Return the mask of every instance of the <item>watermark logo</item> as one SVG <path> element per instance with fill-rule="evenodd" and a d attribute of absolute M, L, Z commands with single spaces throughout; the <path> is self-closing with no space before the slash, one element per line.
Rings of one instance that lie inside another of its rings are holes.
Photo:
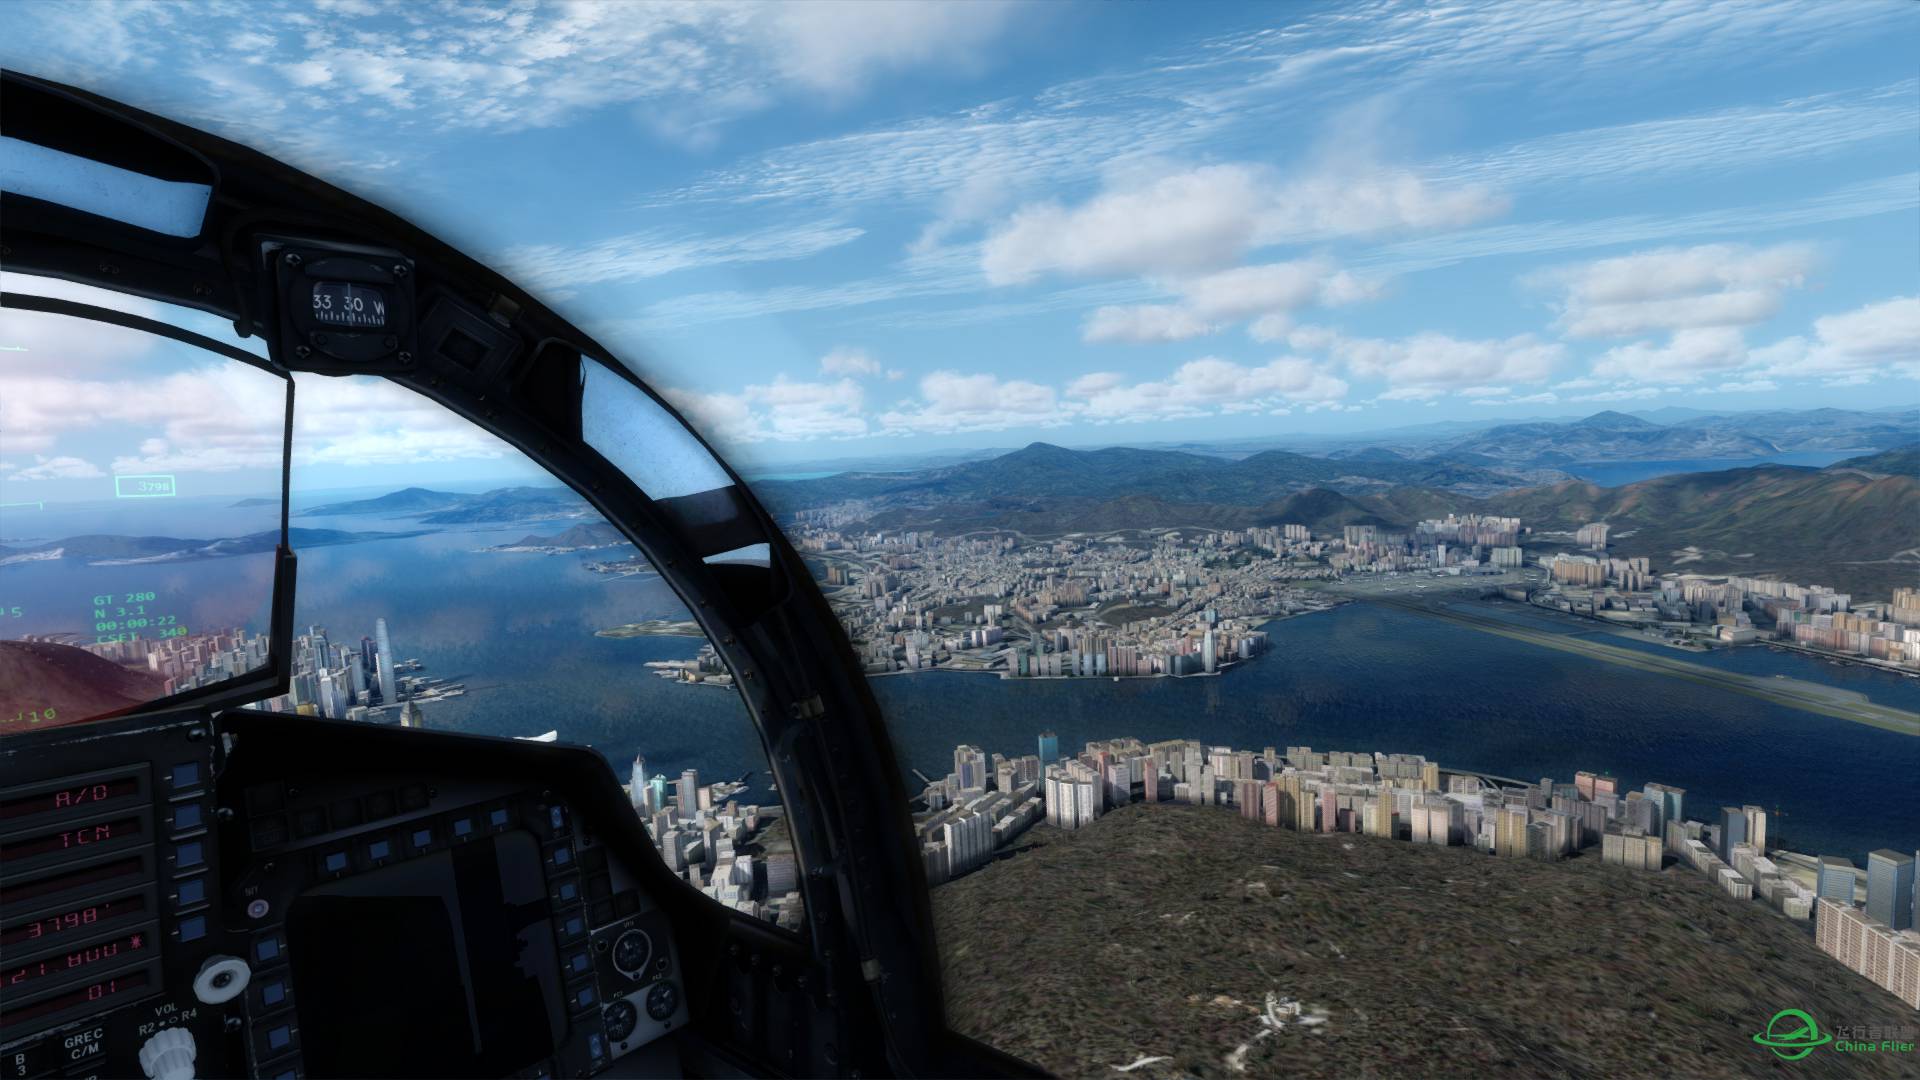
<path fill-rule="evenodd" d="M 1754 1042 L 1771 1050 L 1776 1057 L 1786 1061 L 1795 1061 L 1805 1058 L 1816 1049 L 1831 1042 L 1833 1035 L 1820 1032 L 1818 1024 L 1807 1012 L 1797 1009 L 1786 1009 L 1775 1014 L 1769 1022 L 1765 1031 L 1752 1035 Z"/>

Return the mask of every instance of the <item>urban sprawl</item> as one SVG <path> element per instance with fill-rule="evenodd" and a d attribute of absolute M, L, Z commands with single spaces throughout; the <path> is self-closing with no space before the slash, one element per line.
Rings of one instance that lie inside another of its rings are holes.
<path fill-rule="evenodd" d="M 1423 521 L 1410 533 L 1392 533 L 1371 525 L 1345 525 L 1337 535 L 1319 536 L 1303 524 L 1229 531 L 1172 529 L 1034 540 L 1002 532 L 941 538 L 922 531 L 858 532 L 864 503 L 797 513 L 791 533 L 798 549 L 825 566 L 823 588 L 872 675 L 933 669 L 998 673 L 1003 679 L 1209 675 L 1265 651 L 1269 620 L 1329 609 L 1342 601 L 1315 587 L 1365 575 L 1423 574 L 1491 578 L 1488 590 L 1510 599 L 1663 634 L 1670 640 L 1698 645 L 1765 642 L 1809 649 L 1909 671 L 1920 670 L 1920 589 L 1896 589 L 1890 602 L 1855 603 L 1848 594 L 1764 578 L 1654 571 L 1648 559 L 1608 557 L 1609 526 L 1589 523 L 1572 534 L 1528 534 L 1518 518 L 1468 515 Z M 656 662 L 657 674 L 690 682 L 727 681 L 723 663 L 710 648 L 691 660 Z M 1529 556 L 1522 541 L 1553 549 Z"/>

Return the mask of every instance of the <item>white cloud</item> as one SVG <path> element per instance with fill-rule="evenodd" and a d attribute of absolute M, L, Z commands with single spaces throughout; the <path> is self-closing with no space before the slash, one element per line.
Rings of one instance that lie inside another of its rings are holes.
<path fill-rule="evenodd" d="M 1360 281 L 1321 258 L 1295 261 L 1246 266 L 1202 275 L 1160 281 L 1156 284 L 1180 295 L 1183 303 L 1101 307 L 1090 315 L 1083 329 L 1083 340 L 1090 342 L 1115 341 L 1148 342 L 1183 340 L 1215 332 L 1224 323 L 1260 315 L 1248 331 L 1254 340 L 1265 342 L 1283 339 L 1290 323 L 1289 313 L 1309 305 L 1337 306 L 1377 296 L 1378 283 Z"/>
<path fill-rule="evenodd" d="M 750 385 L 738 393 L 715 393 L 668 389 L 662 394 L 687 416 L 697 431 L 725 446 L 773 440 L 804 441 L 825 438 L 848 438 L 869 434 L 869 424 L 864 414 L 865 396 L 861 386 L 849 377 L 830 382 L 789 379 L 782 374 L 769 383 Z"/>
<path fill-rule="evenodd" d="M 1268 198 L 1259 169 L 1247 165 L 1206 166 L 1103 192 L 1076 209 L 1052 201 L 1026 205 L 987 238 L 982 250 L 982 267 L 990 284 L 1022 284 L 1049 272 L 1106 276 L 1160 274 L 1214 269 L 1235 261 L 1251 246 L 1254 222 Z"/>
<path fill-rule="evenodd" d="M 1432 164 L 1437 177 L 1456 184 L 1477 183 L 1508 189 L 1525 186 L 1635 182 L 1658 176 L 1702 171 L 1722 175 L 1737 169 L 1764 168 L 1790 160 L 1821 161 L 1878 141 L 1913 140 L 1920 135 L 1920 122 L 1911 105 L 1917 85 L 1910 80 L 1892 85 L 1786 100 L 1760 105 L 1744 105 L 1541 136 L 1492 151 L 1451 157 Z"/>
<path fill-rule="evenodd" d="M 1069 387 L 1069 397 L 1079 400 L 1078 417 L 1095 422 L 1119 422 L 1201 416 L 1219 413 L 1270 411 L 1294 403 L 1326 405 L 1345 397 L 1349 386 L 1304 358 L 1280 358 L 1254 368 L 1211 356 L 1183 363 L 1167 379 L 1130 383 L 1110 373 L 1080 379 Z"/>
<path fill-rule="evenodd" d="M 1053 201 L 1027 204 L 988 236 L 982 248 L 982 267 L 990 284 L 1020 284 L 1049 273 L 1089 276 L 1186 276 L 1221 270 L 1251 251 L 1281 243 L 1301 243 L 1394 230 L 1462 226 L 1502 211 L 1504 203 L 1480 189 L 1437 192 L 1414 174 L 1368 166 L 1281 182 L 1266 166 L 1223 163 L 1169 173 L 1113 176 L 1103 191 L 1075 208 Z"/>
<path fill-rule="evenodd" d="M 1604 259 L 1548 275 L 1566 285 L 1561 324 L 1574 337 L 1620 337 L 1648 331 L 1743 326 L 1765 321 L 1778 311 L 1784 290 L 1800 287 L 1816 263 L 1812 249 L 1804 245 L 1782 245 L 1758 249 L 1744 245 L 1714 244 L 1640 252 Z"/>
<path fill-rule="evenodd" d="M 820 369 L 823 374 L 845 376 L 873 376 L 881 374 L 882 368 L 879 362 L 863 350 L 846 346 L 838 346 L 821 358 Z"/>
<path fill-rule="evenodd" d="M 1723 382 L 1717 386 L 1702 392 L 1725 393 L 1742 393 L 1765 392 L 1773 391 L 1778 389 L 1778 384 L 1769 379 L 1754 379 L 1752 380 Z"/>
<path fill-rule="evenodd" d="M 1336 338 L 1329 343 L 1330 350 L 1355 377 L 1384 380 L 1391 388 L 1433 388 L 1450 390 L 1491 384 L 1536 383 L 1545 380 L 1566 358 L 1563 345 L 1542 342 L 1528 334 L 1502 340 L 1464 340 L 1429 331 L 1399 340 Z"/>
<path fill-rule="evenodd" d="M 1920 296 L 1908 296 L 1869 304 L 1850 312 L 1815 319 L 1816 342 L 1793 373 L 1846 374 L 1898 374 L 1910 378 L 1920 378 Z"/>
<path fill-rule="evenodd" d="M 60 456 L 50 457 L 35 454 L 35 465 L 9 470 L 9 479 L 24 482 L 51 480 L 100 478 L 108 475 L 97 466 L 90 462 L 75 456 Z"/>
<path fill-rule="evenodd" d="M 1086 318 L 1081 338 L 1088 343 L 1116 342 L 1145 343 L 1180 341 L 1212 333 L 1214 327 L 1192 311 L 1178 305 L 1146 305 L 1104 306 L 1096 309 Z"/>
<path fill-rule="evenodd" d="M 1677 330 L 1665 345 L 1637 342 L 1608 350 L 1593 366 L 1592 375 L 1603 379 L 1666 383 L 1692 383 L 1705 376 L 1740 368 L 1748 362 L 1748 353 L 1740 330 L 1724 327 Z"/>
<path fill-rule="evenodd" d="M 324 60 L 310 59 L 286 65 L 282 70 L 290 82 L 297 88 L 309 88 L 328 85 L 334 78 L 333 69 Z"/>
<path fill-rule="evenodd" d="M 601 283 L 638 281 L 692 268 L 800 259 L 850 243 L 864 234 L 860 228 L 822 223 L 805 223 L 740 233 L 690 234 L 651 230 L 614 236 L 580 246 L 546 244 L 522 246 L 504 251 L 498 260 L 501 270 L 526 288 L 552 292 Z"/>
<path fill-rule="evenodd" d="M 1445 267 L 1472 259 L 1610 247 L 1623 244 L 1670 243 L 1712 236 L 1750 236 L 1760 232 L 1807 228 L 1920 208 L 1920 173 L 1905 173 L 1848 183 L 1821 193 L 1772 202 L 1721 206 L 1688 213 L 1636 213 L 1570 220 L 1536 220 L 1456 231 L 1380 245 L 1371 256 L 1356 257 L 1355 264 L 1372 272 L 1401 274 Z"/>
<path fill-rule="evenodd" d="M 841 99 L 853 95 L 878 76 L 904 72 L 920 74 L 941 67 L 979 68 L 986 58 L 987 47 L 1004 32 L 1020 9 L 1000 0 L 938 0 L 908 4 L 876 4 L 852 0 L 769 5 L 766 15 L 772 24 L 766 37 L 775 68 L 798 85 Z"/>
<path fill-rule="evenodd" d="M 943 433 L 992 430 L 1026 426 L 1057 426 L 1068 421 L 1054 388 L 1023 380 L 1003 380 L 991 374 L 968 375 L 950 371 L 936 371 L 919 380 L 920 401 L 904 403 L 881 414 L 878 420 L 883 434 Z"/>
<path fill-rule="evenodd" d="M 1626 389 L 1618 389 L 1572 396 L 1565 400 L 1580 402 L 1602 402 L 1636 400 L 1643 400 L 1658 397 L 1668 392 L 1667 388 L 1649 386 Z"/>

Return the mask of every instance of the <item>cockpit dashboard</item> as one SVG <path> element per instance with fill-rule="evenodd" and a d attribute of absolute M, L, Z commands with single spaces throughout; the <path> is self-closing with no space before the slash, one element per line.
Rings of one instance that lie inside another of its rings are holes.
<path fill-rule="evenodd" d="M 14 736 L 0 747 L 0 866 L 0 1077 L 44 1077 L 563 1076 L 642 1075 L 676 1071 L 658 1042 L 688 1024 L 680 954 L 670 922 L 636 869 L 637 825 L 596 753 L 582 748 L 390 729 L 250 710 L 186 711 Z"/>

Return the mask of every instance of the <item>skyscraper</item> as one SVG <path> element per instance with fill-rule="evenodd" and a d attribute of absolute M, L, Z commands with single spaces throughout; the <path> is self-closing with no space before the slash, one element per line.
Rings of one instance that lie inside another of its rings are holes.
<path fill-rule="evenodd" d="M 1643 789 L 1647 798 L 1660 800 L 1661 822 L 1682 820 L 1682 812 L 1685 789 L 1658 783 L 1647 783 Z"/>
<path fill-rule="evenodd" d="M 378 668 L 378 682 L 383 704 L 392 705 L 398 701 L 397 686 L 394 670 L 394 659 L 389 637 L 387 623 L 384 618 L 377 618 L 375 628 Z"/>
<path fill-rule="evenodd" d="M 1888 849 L 1879 849 L 1868 855 L 1866 912 L 1869 916 L 1895 931 L 1906 929 L 1914 925 L 1913 899 L 1915 888 L 1915 859 L 1911 856 Z"/>
<path fill-rule="evenodd" d="M 984 754 L 977 746 L 961 745 L 955 748 L 953 759 L 954 771 L 960 791 L 984 791 L 987 783 L 987 761 Z"/>
<path fill-rule="evenodd" d="M 342 700 L 342 692 L 331 671 L 321 671 L 320 676 L 320 686 L 319 695 L 322 715 L 332 718 L 340 718 L 345 716 L 345 707 Z"/>
<path fill-rule="evenodd" d="M 1204 670 L 1208 673 L 1217 672 L 1216 646 L 1214 630 L 1210 626 L 1205 633 L 1203 640 L 1203 658 Z"/>
<path fill-rule="evenodd" d="M 1767 822 L 1766 812 L 1762 806 L 1746 805 L 1742 809 L 1746 822 L 1745 842 L 1752 846 L 1759 854 L 1764 854 L 1766 850 Z"/>
<path fill-rule="evenodd" d="M 677 803 L 681 817 L 686 820 L 693 820 L 697 808 L 697 791 L 699 783 L 697 770 L 690 768 L 682 772 L 677 791 Z"/>
<path fill-rule="evenodd" d="M 1731 862 L 1733 849 L 1736 845 L 1747 842 L 1746 838 L 1747 818 L 1742 808 L 1732 807 L 1723 807 L 1720 816 L 1718 844 L 1718 853 L 1723 860 Z"/>
<path fill-rule="evenodd" d="M 637 754 L 633 761 L 630 775 L 629 794 L 631 804 L 644 815 L 647 811 L 648 805 L 647 773 L 643 756 Z"/>

